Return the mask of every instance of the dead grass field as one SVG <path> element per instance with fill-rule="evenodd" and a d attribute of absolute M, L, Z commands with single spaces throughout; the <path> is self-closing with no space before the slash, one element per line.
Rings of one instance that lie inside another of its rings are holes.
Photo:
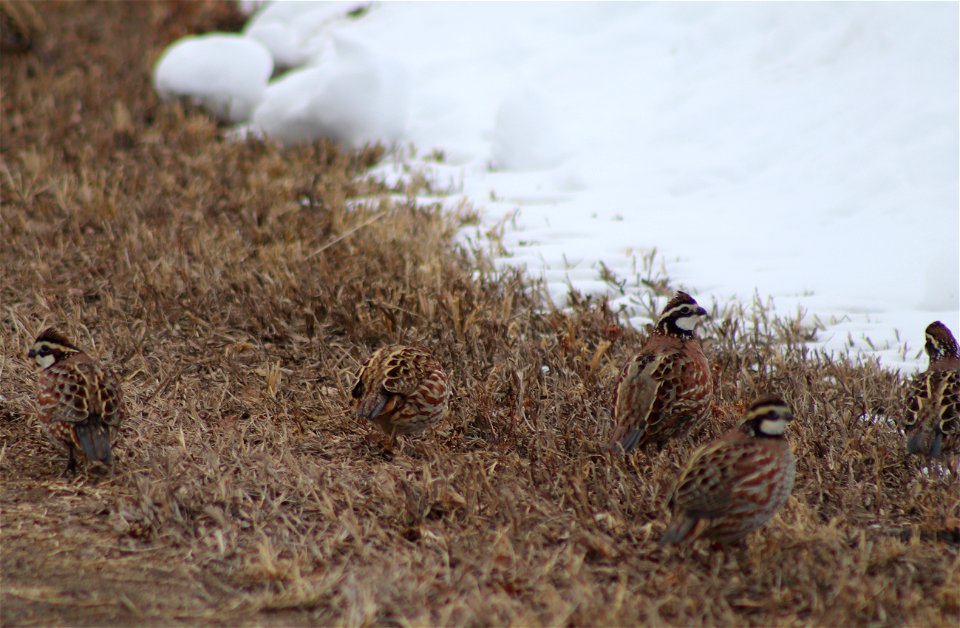
<path fill-rule="evenodd" d="M 611 460 L 596 451 L 610 428 L 610 390 L 620 366 L 643 340 L 601 302 L 580 298 L 569 315 L 551 310 L 522 274 L 495 272 L 481 256 L 451 247 L 458 218 L 386 199 L 384 187 L 356 178 L 380 156 L 376 149 L 351 154 L 326 143 L 287 151 L 258 142 L 231 144 L 205 115 L 158 102 L 149 85 L 151 66 L 165 45 L 182 34 L 237 26 L 229 7 L 214 2 L 67 4 L 42 4 L 46 35 L 30 53 L 3 56 L 0 239 L 0 557 L 2 624 L 218 623 L 392 625 L 862 624 L 885 625 L 956 625 L 960 618 L 960 482 L 954 477 L 919 473 L 894 426 L 859 420 L 866 411 L 897 415 L 899 376 L 874 366 L 827 359 L 804 348 L 810 333 L 751 304 L 720 309 L 706 334 L 720 395 L 714 422 L 660 454 Z M 702 544 L 666 550 L 655 543 L 664 526 L 666 492 L 689 447 L 732 426 L 744 404 L 761 392 L 780 392 L 799 414 L 788 434 L 798 457 L 798 484 L 784 511 L 742 547 L 719 553 Z M 59 477 L 65 460 L 40 434 L 33 415 L 34 370 L 24 356 L 36 332 L 53 323 L 121 373 L 130 416 L 119 437 L 114 474 Z M 380 344 L 416 339 L 433 348 L 450 372 L 456 393 L 447 422 L 387 455 L 347 409 L 347 390 L 357 362 Z M 323 247 L 384 210 L 385 216 L 330 247 Z"/>

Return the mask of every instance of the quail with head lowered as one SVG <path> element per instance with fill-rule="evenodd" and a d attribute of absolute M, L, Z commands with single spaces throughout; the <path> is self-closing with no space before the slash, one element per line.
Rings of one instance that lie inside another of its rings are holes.
<path fill-rule="evenodd" d="M 49 438 L 68 454 L 66 472 L 72 471 L 76 466 L 78 453 L 92 464 L 110 466 L 113 460 L 111 432 L 117 428 L 123 419 L 122 397 L 119 383 L 94 360 L 57 331 L 50 328 L 42 332 L 35 340 L 28 354 L 40 367 L 37 398 L 40 425 Z"/>
<path fill-rule="evenodd" d="M 936 457 L 955 454 L 960 438 L 960 348 L 949 328 L 939 320 L 927 326 L 925 334 L 925 350 L 929 358 L 929 365 L 927 370 L 913 378 L 907 389 L 907 412 L 904 421 L 904 428 L 907 435 L 907 449 L 909 454 Z"/>
<path fill-rule="evenodd" d="M 371 421 L 390 437 L 392 443 L 396 436 L 421 433 L 441 420 L 447 409 L 450 391 L 447 376 L 438 360 L 427 349 L 418 346 L 392 345 L 377 350 L 359 369 L 351 392 L 357 417 Z"/>
<path fill-rule="evenodd" d="M 708 416 L 713 396 L 713 384 L 710 369 L 695 332 L 697 326 L 708 314 L 689 294 L 680 291 L 668 302 L 658 320 L 652 333 L 640 350 L 623 368 L 615 388 L 612 413 L 615 426 L 608 448 L 618 451 L 628 452 L 637 447 L 653 446 L 660 448 L 670 439 L 687 431 L 692 424 Z"/>
<path fill-rule="evenodd" d="M 683 470 L 672 492 L 669 503 L 673 518 L 661 539 L 661 544 L 674 544 L 703 537 L 722 545 L 736 542 L 763 525 L 785 504 L 793 488 L 795 477 L 795 459 L 784 435 L 788 424 L 794 417 L 790 407 L 778 397 L 758 399 L 749 409 L 741 424 L 714 441 L 696 450 Z"/>

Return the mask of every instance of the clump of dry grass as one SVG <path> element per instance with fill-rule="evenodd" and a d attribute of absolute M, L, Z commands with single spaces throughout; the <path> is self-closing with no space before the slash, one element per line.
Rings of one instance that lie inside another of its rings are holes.
<path fill-rule="evenodd" d="M 23 57 L 4 59 L 0 236 L 2 351 L 0 394 L 3 622 L 18 623 L 206 620 L 269 623 L 429 624 L 836 623 L 944 624 L 957 622 L 960 497 L 956 477 L 920 473 L 916 462 L 904 460 L 902 436 L 888 423 L 861 420 L 867 414 L 897 415 L 899 376 L 876 366 L 820 356 L 805 344 L 811 334 L 794 320 L 774 318 L 760 303 L 717 310 L 705 342 L 719 385 L 715 420 L 662 452 L 611 460 L 597 450 L 610 429 L 609 392 L 621 365 L 639 345 L 643 333 L 624 326 L 604 301 L 574 295 L 570 312 L 552 310 L 522 273 L 494 271 L 482 257 L 450 246 L 457 219 L 411 202 L 387 202 L 383 186 L 357 178 L 381 155 L 377 148 L 351 154 L 326 143 L 284 151 L 266 143 L 227 143 L 207 116 L 155 101 L 148 83 L 150 65 L 170 38 L 168 31 L 211 30 L 224 6 L 209 2 L 176 16 L 172 4 L 64 4 L 44 16 L 47 32 L 59 33 Z M 790 433 L 800 467 L 796 490 L 783 512 L 743 548 L 725 553 L 658 547 L 667 490 L 691 446 L 732 426 L 747 401 L 766 390 L 781 393 L 798 412 Z M 122 374 L 130 416 L 119 439 L 115 473 L 58 478 L 63 460 L 36 430 L 31 399 L 34 376 L 23 355 L 36 331 L 53 322 Z M 360 360 L 383 343 L 411 340 L 429 345 L 447 367 L 456 393 L 448 420 L 424 438 L 408 440 L 394 456 L 384 453 L 347 409 L 349 378 Z"/>

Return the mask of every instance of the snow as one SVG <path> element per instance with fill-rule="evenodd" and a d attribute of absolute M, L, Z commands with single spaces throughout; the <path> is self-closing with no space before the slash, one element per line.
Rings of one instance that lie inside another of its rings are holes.
<path fill-rule="evenodd" d="M 263 43 L 270 51 L 277 66 L 289 68 L 306 64 L 321 54 L 327 39 L 332 33 L 336 23 L 350 13 L 368 6 L 368 2 L 277 2 L 265 6 L 249 21 L 244 30 L 246 35 Z"/>
<path fill-rule="evenodd" d="M 354 147 L 379 141 L 389 144 L 403 138 L 407 116 L 408 82 L 403 68 L 361 42 L 342 35 L 332 35 L 330 49 L 323 57 L 323 62 L 292 71 L 272 82 L 253 114 L 253 128 L 286 144 L 312 141 L 323 136 Z"/>
<path fill-rule="evenodd" d="M 506 97 L 497 111 L 491 151 L 491 166 L 495 169 L 514 171 L 536 170 L 558 166 L 570 156 L 569 149 L 563 145 L 562 125 L 550 109 L 546 99 L 531 89 L 525 88 Z"/>
<path fill-rule="evenodd" d="M 273 52 L 275 65 L 306 65 L 272 81 L 253 115 L 251 128 L 289 143 L 327 136 L 354 146 L 376 140 L 416 146 L 422 156 L 441 150 L 445 160 L 416 162 L 440 187 L 449 186 L 451 208 L 466 200 L 482 211 L 483 225 L 462 235 L 474 241 L 496 225 L 504 225 L 505 264 L 522 265 L 546 280 L 551 296 L 561 304 L 570 285 L 587 292 L 606 292 L 641 322 L 642 278 L 662 271 L 704 304 L 759 298 L 783 314 L 804 313 L 806 322 L 827 325 L 818 337 L 822 348 L 879 357 L 884 365 L 909 371 L 922 367 L 923 329 L 936 319 L 960 333 L 960 137 L 958 4 L 952 3 L 476 3 L 376 3 L 359 20 L 344 17 L 358 4 L 275 3 L 259 9 L 247 29 Z M 601 263 L 627 282 L 622 295 L 600 278 Z M 403 169 L 387 161 L 372 174 L 393 180 Z"/>
<path fill-rule="evenodd" d="M 248 119 L 256 105 L 260 102 L 273 69 L 273 60 L 269 51 L 261 44 L 249 38 L 231 34 L 210 34 L 182 38 L 167 48 L 156 64 L 154 74 L 154 88 L 164 100 L 183 97 L 205 107 L 220 119 L 237 122 Z"/>

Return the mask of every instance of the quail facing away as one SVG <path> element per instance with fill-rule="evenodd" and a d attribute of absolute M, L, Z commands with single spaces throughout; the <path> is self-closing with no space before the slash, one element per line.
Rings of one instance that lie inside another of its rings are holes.
<path fill-rule="evenodd" d="M 28 354 L 40 367 L 37 399 L 40 425 L 48 437 L 68 454 L 67 472 L 72 471 L 77 465 L 77 451 L 90 462 L 108 466 L 112 464 L 111 431 L 116 429 L 123 419 L 122 396 L 118 382 L 85 353 L 56 331 L 51 328 L 42 332 L 35 340 Z"/>
<path fill-rule="evenodd" d="M 392 439 L 401 434 L 417 434 L 440 421 L 447 409 L 450 392 L 447 376 L 438 360 L 427 349 L 417 346 L 393 345 L 379 349 L 359 369 L 351 394 L 358 417 L 373 422 Z"/>
<path fill-rule="evenodd" d="M 682 472 L 672 492 L 669 503 L 673 517 L 661 540 L 663 544 L 677 543 L 702 537 L 720 544 L 728 544 L 738 541 L 767 522 L 784 505 L 792 490 L 795 478 L 795 460 L 784 435 L 788 423 L 794 418 L 789 406 L 780 399 L 771 397 L 756 401 L 749 409 L 741 424 L 714 441 L 696 450 Z"/>
<path fill-rule="evenodd" d="M 929 359 L 929 367 L 910 381 L 907 393 L 908 398 L 907 414 L 904 427 L 908 438 L 907 443 L 907 453 L 933 457 L 954 453 L 960 440 L 960 347 L 950 330 L 939 320 L 927 326 L 925 349 Z"/>
<path fill-rule="evenodd" d="M 654 446 L 661 447 L 670 439 L 687 431 L 694 422 L 708 416 L 713 395 L 713 383 L 708 363 L 694 331 L 707 313 L 689 294 L 680 291 L 667 303 L 652 332 L 638 354 L 623 367 L 615 389 L 612 412 L 615 425 L 609 448 L 628 452 L 636 447 Z"/>

